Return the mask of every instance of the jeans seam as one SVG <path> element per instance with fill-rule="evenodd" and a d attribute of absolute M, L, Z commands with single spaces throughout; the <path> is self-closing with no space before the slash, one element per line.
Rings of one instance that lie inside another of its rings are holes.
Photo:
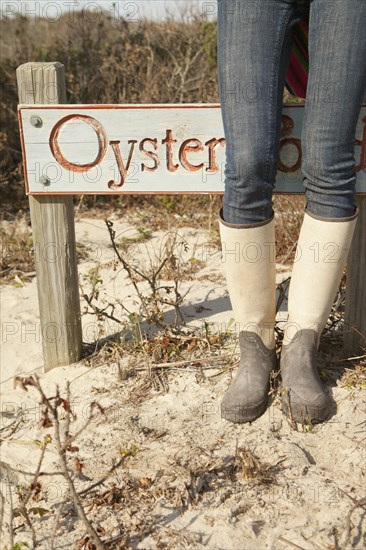
<path fill-rule="evenodd" d="M 269 165 L 271 158 L 271 154 L 275 145 L 274 141 L 277 117 L 272 115 L 276 114 L 278 102 L 279 88 L 279 74 L 277 70 L 277 79 L 275 79 L 275 65 L 277 61 L 277 68 L 280 64 L 283 53 L 283 48 L 290 22 L 295 11 L 293 7 L 289 13 L 285 26 L 284 24 L 284 31 L 278 41 L 277 39 L 277 44 L 282 42 L 281 48 L 278 55 L 274 55 L 271 70 L 271 96 L 276 100 L 273 104 L 270 100 L 270 109 L 271 107 L 270 118 L 271 121 L 270 130 L 271 131 L 268 142 L 267 160 L 265 168 L 266 172 L 265 177 L 269 181 Z M 274 53 L 278 52 L 279 48 L 274 47 Z"/>

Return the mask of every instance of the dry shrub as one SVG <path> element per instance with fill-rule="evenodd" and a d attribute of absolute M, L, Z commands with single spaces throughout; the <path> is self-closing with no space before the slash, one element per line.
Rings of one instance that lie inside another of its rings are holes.
<path fill-rule="evenodd" d="M 13 284 L 17 286 L 23 286 L 24 282 L 29 282 L 35 274 L 35 264 L 33 250 L 33 242 L 28 218 L 20 211 L 11 222 L 7 221 L 2 221 L 0 227 L 1 252 L 0 277 L 0 284 Z"/>
<path fill-rule="evenodd" d="M 277 260 L 283 264 L 287 264 L 292 262 L 294 258 L 296 249 L 296 244 L 298 239 L 304 213 L 305 201 L 305 197 L 298 195 L 275 195 L 274 200 L 274 209 L 276 213 L 276 252 Z"/>

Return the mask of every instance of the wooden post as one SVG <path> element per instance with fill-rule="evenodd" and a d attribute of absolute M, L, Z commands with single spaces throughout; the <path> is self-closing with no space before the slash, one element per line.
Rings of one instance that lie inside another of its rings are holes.
<path fill-rule="evenodd" d="M 366 196 L 360 196 L 356 198 L 359 211 L 359 216 L 350 253 L 347 275 L 345 316 L 344 341 L 345 347 L 349 352 L 357 354 L 365 348 L 366 340 Z"/>
<path fill-rule="evenodd" d="M 82 335 L 77 267 L 75 234 L 72 196 L 29 196 L 30 209 L 36 265 L 37 285 L 45 372 L 57 366 L 69 365 L 81 359 Z M 66 93 L 64 67 L 60 62 L 50 63 L 27 63 L 17 67 L 17 77 L 19 102 L 33 104 L 49 104 L 66 103 Z"/>

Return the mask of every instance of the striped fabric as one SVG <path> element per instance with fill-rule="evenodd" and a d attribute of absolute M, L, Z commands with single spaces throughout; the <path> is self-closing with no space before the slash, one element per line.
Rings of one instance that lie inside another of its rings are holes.
<path fill-rule="evenodd" d="M 304 19 L 295 25 L 294 30 L 291 54 L 290 61 L 286 78 L 286 87 L 290 94 L 305 99 L 306 95 L 308 76 L 309 66 L 308 43 L 309 23 L 307 19 Z"/>

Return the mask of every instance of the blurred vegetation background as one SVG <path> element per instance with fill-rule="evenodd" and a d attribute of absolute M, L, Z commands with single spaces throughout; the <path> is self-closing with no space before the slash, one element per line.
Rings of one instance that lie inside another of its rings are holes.
<path fill-rule="evenodd" d="M 66 13 L 56 21 L 40 18 L 31 18 L 20 15 L 1 19 L 2 41 L 0 55 L 1 116 L 0 145 L 0 178 L 1 218 L 12 216 L 21 209 L 27 209 L 27 198 L 24 190 L 23 173 L 17 116 L 18 97 L 16 83 L 16 70 L 18 66 L 29 61 L 38 62 L 60 61 L 65 66 L 68 103 L 162 103 L 219 102 L 217 79 L 216 21 L 208 23 L 199 12 L 181 20 L 152 21 L 147 19 L 131 21 L 111 16 L 108 12 L 99 12 L 95 20 L 84 16 L 83 12 Z M 101 206 L 108 201 L 109 205 L 122 203 L 120 197 L 84 197 L 83 206 Z M 172 204 L 180 199 L 163 199 L 156 197 L 158 201 Z M 131 198 L 124 197 L 124 203 L 130 202 Z M 147 199 L 142 197 L 139 202 Z"/>

